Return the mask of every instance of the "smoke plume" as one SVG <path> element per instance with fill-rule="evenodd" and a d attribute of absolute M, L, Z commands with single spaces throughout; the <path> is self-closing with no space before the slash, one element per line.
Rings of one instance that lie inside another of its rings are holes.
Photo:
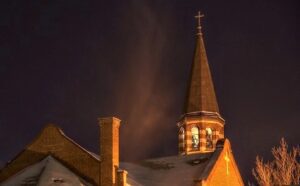
<path fill-rule="evenodd" d="M 123 66 L 118 75 L 116 90 L 116 108 L 123 121 L 121 132 L 121 156 L 126 160 L 133 160 L 142 158 L 146 158 L 157 153 L 163 154 L 164 143 L 171 139 L 165 138 L 168 131 L 176 130 L 176 123 L 169 118 L 173 103 L 171 88 L 170 78 L 164 75 L 164 71 L 166 67 L 166 55 L 168 48 L 167 43 L 168 39 L 166 19 L 162 18 L 148 6 L 135 0 L 123 14 L 125 33 L 128 34 L 127 49 L 124 53 L 124 62 L 128 66 Z M 176 141 L 174 143 L 173 151 L 176 150 Z"/>

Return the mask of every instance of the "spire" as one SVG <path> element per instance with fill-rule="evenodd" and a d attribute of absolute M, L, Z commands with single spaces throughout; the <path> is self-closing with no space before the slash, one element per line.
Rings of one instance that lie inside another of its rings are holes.
<path fill-rule="evenodd" d="M 205 48 L 201 30 L 201 25 L 200 18 L 204 16 L 202 16 L 199 11 L 197 16 L 195 16 L 198 20 L 198 31 L 197 35 L 196 46 L 194 54 L 194 58 L 191 70 L 189 83 L 187 92 L 186 103 L 184 112 L 186 113 L 203 111 L 210 112 L 219 112 L 219 110 L 215 93 L 212 79 L 208 62 Z"/>

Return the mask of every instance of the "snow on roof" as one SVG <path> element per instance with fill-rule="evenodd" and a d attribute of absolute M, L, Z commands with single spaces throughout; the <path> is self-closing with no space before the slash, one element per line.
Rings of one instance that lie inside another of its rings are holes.
<path fill-rule="evenodd" d="M 221 151 L 220 149 L 212 153 L 204 153 L 196 154 L 181 156 L 172 156 L 146 160 L 136 163 L 121 162 L 120 167 L 128 171 L 128 175 L 135 183 L 128 183 L 131 185 L 140 185 L 151 186 L 155 185 L 160 186 L 166 186 L 170 185 L 177 186 L 188 185 L 192 185 L 196 179 L 197 180 L 206 178 L 209 174 Z"/>
<path fill-rule="evenodd" d="M 26 168 L 22 170 L 2 183 L 0 184 L 3 186 L 19 186 L 23 185 L 50 186 L 54 185 L 75 186 L 93 186 L 84 180 L 62 164 L 56 159 L 49 155 L 41 161 Z"/>

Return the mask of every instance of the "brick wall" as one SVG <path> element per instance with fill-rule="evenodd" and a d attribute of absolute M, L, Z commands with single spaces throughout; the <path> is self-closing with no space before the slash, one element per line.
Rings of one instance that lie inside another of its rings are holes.
<path fill-rule="evenodd" d="M 229 141 L 225 139 L 224 147 L 215 165 L 207 179 L 201 182 L 203 183 L 198 185 L 209 186 L 220 186 L 218 185 L 227 186 L 242 186 L 244 185 L 237 166 L 232 153 Z"/>

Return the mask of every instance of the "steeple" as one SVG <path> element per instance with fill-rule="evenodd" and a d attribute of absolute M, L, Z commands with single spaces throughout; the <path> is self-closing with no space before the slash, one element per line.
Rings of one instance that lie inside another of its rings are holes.
<path fill-rule="evenodd" d="M 188 86 L 187 93 L 186 102 L 184 110 L 185 113 L 204 111 L 211 112 L 215 112 L 219 113 L 219 110 L 215 93 L 212 79 L 208 62 L 204 43 L 202 35 L 200 19 L 203 15 L 202 16 L 199 11 L 197 16 L 194 17 L 198 18 L 198 30 L 195 49 L 193 62 L 190 74 L 190 78 Z"/>
<path fill-rule="evenodd" d="M 201 29 L 201 24 L 200 20 L 203 16 L 199 11 L 197 16 L 195 16 L 198 20 L 196 44 L 194 55 L 187 92 L 186 103 L 185 102 L 184 113 L 177 124 L 179 128 L 179 153 L 183 155 L 198 153 L 202 153 L 214 151 L 218 140 L 224 138 L 224 126 L 225 122 L 219 113 L 219 110 L 209 66 L 208 62 Z"/>

